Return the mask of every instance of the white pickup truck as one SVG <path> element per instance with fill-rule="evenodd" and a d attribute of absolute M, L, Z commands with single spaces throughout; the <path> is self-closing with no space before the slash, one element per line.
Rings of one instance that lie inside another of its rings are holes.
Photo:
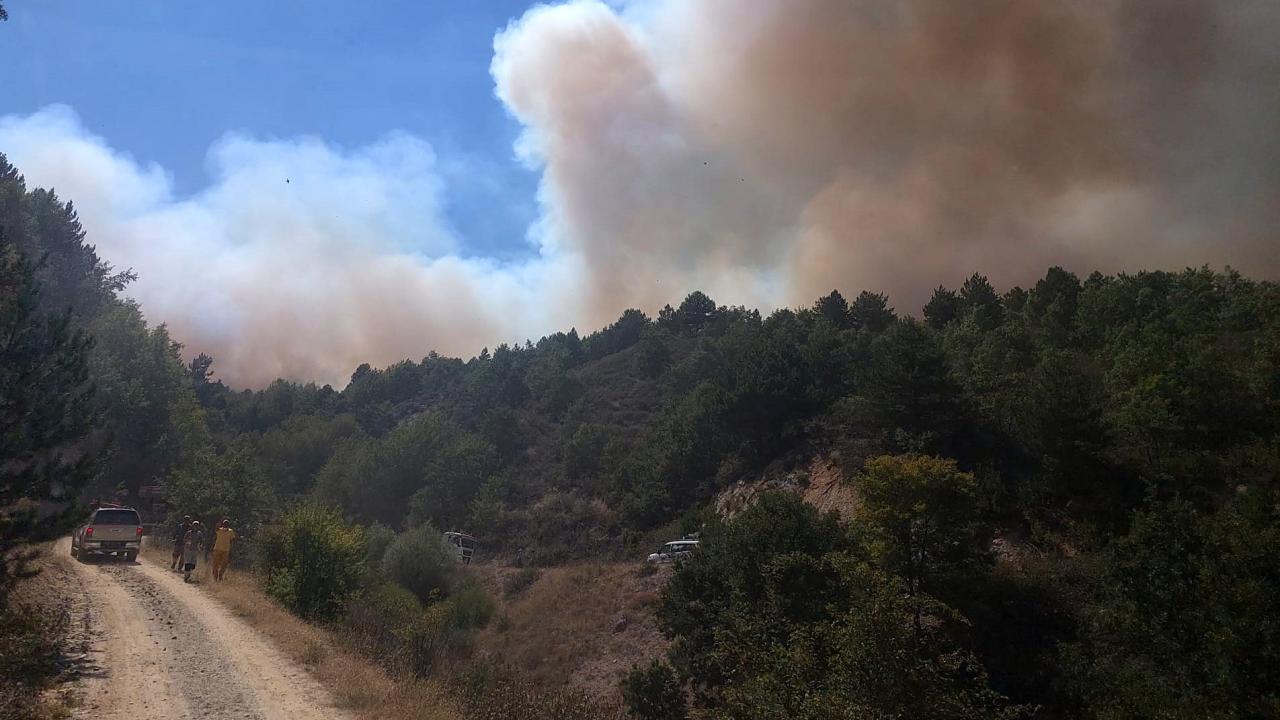
<path fill-rule="evenodd" d="M 102 507 L 93 511 L 87 523 L 77 528 L 72 535 L 71 555 L 83 561 L 93 554 L 124 556 L 130 563 L 135 560 L 139 551 L 143 532 L 143 527 L 138 512 L 132 508 L 122 507 Z"/>

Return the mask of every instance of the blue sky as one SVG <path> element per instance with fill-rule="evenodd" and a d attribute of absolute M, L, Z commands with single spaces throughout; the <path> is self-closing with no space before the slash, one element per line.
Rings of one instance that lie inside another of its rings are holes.
<path fill-rule="evenodd" d="M 489 70 L 495 34 L 533 3 L 507 0 L 399 0 L 371 4 L 328 0 L 191 3 L 168 0 L 16 0 L 6 4 L 11 18 L 0 30 L 0 67 L 5 68 L 0 115 L 30 113 L 56 102 L 71 106 L 91 131 L 144 164 L 157 163 L 170 172 L 179 194 L 195 192 L 207 184 L 206 152 L 217 139 L 232 131 L 263 139 L 312 135 L 346 148 L 363 146 L 394 130 L 405 130 L 432 143 L 448 186 L 444 212 L 469 253 L 500 257 L 532 252 L 523 238 L 536 213 L 537 176 L 514 159 L 512 145 L 520 129 L 494 96 Z"/>

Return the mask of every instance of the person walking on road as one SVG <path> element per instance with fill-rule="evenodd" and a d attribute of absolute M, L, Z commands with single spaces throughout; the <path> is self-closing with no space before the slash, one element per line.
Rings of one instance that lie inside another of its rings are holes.
<path fill-rule="evenodd" d="M 191 517 L 187 515 L 174 525 L 173 542 L 171 570 L 177 571 L 183 555 L 184 541 L 191 524 Z"/>
<path fill-rule="evenodd" d="M 229 563 L 229 558 L 232 542 L 236 538 L 236 533 L 230 526 L 229 519 L 224 518 L 216 529 L 212 555 L 212 566 L 213 576 L 216 581 L 222 581 Z"/>
<path fill-rule="evenodd" d="M 182 557 L 183 561 L 184 581 L 189 582 L 197 564 L 198 559 L 204 548 L 204 538 L 200 522 L 193 520 L 184 537 Z"/>

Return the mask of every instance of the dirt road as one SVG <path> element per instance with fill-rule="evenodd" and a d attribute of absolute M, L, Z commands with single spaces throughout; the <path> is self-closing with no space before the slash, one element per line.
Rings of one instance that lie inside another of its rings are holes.
<path fill-rule="evenodd" d="M 73 715 L 97 720 L 159 718 L 286 720 L 346 719 L 349 715 L 333 707 L 327 692 L 308 676 L 305 670 L 286 659 L 254 631 L 194 585 L 184 584 L 180 575 L 146 562 L 131 563 L 110 559 L 80 563 L 69 557 L 69 539 L 58 545 L 60 561 L 69 571 L 61 574 L 69 592 L 78 593 L 76 625 L 86 638 L 88 650 L 82 682 L 83 700 Z"/>

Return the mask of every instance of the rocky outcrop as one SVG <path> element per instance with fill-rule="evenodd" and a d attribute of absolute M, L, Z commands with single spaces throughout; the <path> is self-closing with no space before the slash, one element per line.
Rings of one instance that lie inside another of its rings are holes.
<path fill-rule="evenodd" d="M 747 507 L 761 494 L 778 491 L 791 492 L 801 495 L 804 500 L 823 512 L 835 511 L 845 523 L 849 521 L 858 503 L 856 491 L 837 460 L 830 455 L 823 454 L 814 457 L 805 468 L 767 474 L 759 479 L 739 481 L 719 493 L 715 499 L 716 512 L 723 517 L 730 518 Z"/>
<path fill-rule="evenodd" d="M 715 500 L 716 511 L 721 517 L 730 518 L 749 506 L 761 494 L 777 491 L 793 492 L 797 493 L 803 491 L 803 484 L 808 481 L 806 474 L 800 471 L 794 471 L 782 477 L 776 477 L 739 481 L 719 493 Z"/>
<path fill-rule="evenodd" d="M 822 512 L 836 512 L 844 523 L 850 522 L 860 501 L 852 482 L 837 462 L 829 456 L 818 456 L 809 465 L 809 482 L 803 491 L 804 500 Z"/>

